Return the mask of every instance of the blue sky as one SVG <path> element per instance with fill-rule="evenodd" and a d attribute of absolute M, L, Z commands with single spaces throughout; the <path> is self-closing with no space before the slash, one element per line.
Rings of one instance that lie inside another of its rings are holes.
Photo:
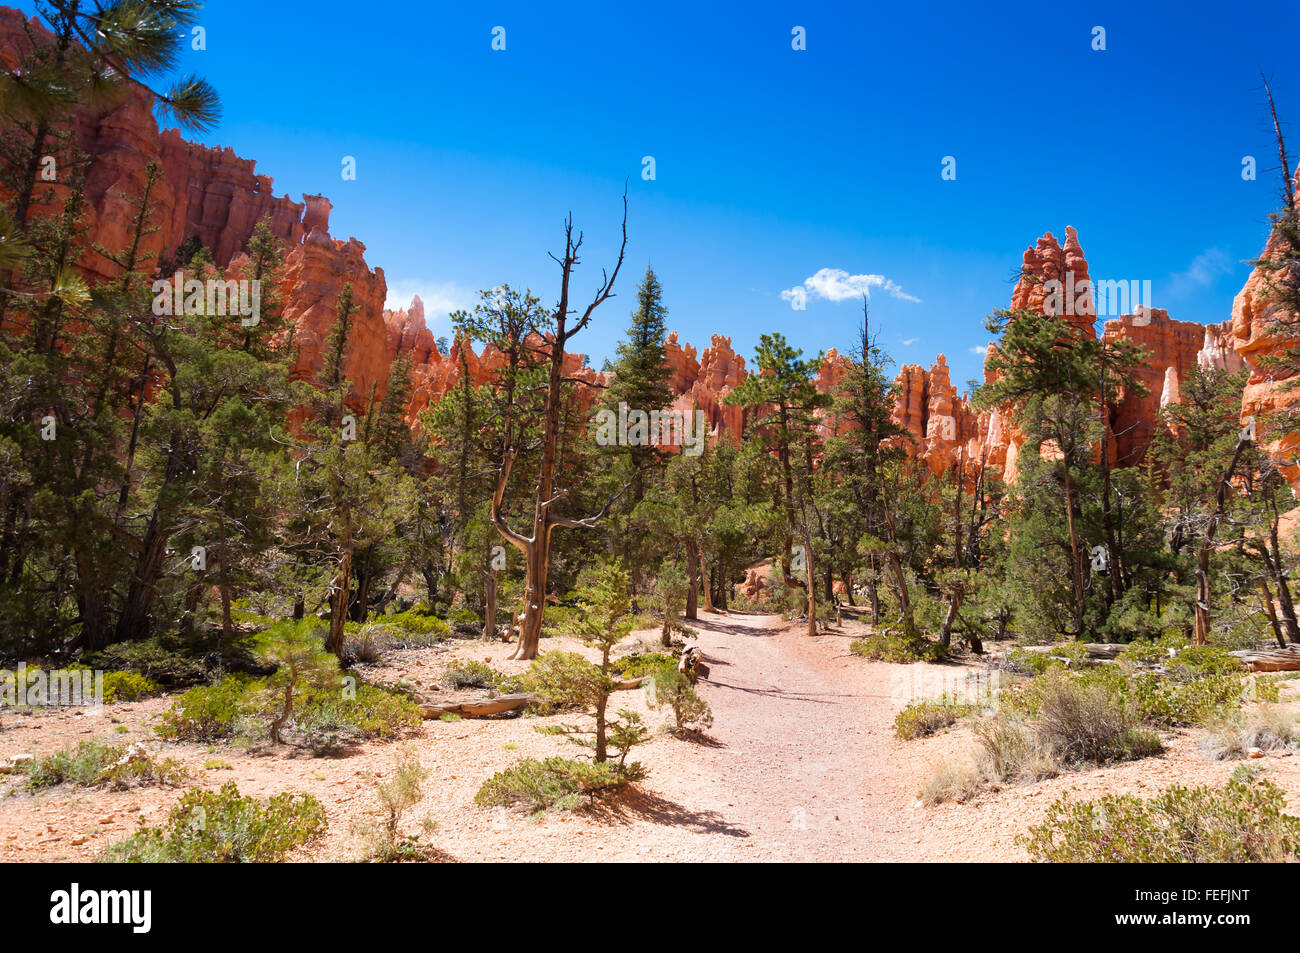
<path fill-rule="evenodd" d="M 1276 161 L 1258 72 L 1270 73 L 1283 115 L 1300 120 L 1300 69 L 1294 55 L 1300 4 L 1275 0 L 1249 7 L 1193 2 L 1033 4 L 691 3 L 392 3 L 318 2 L 211 2 L 203 13 L 207 50 L 187 52 L 183 66 L 209 78 L 223 97 L 223 122 L 202 140 L 255 159 L 281 193 L 321 192 L 333 200 L 332 234 L 360 238 L 398 299 L 420 291 L 436 335 L 448 332 L 445 308 L 473 302 L 475 290 L 507 281 L 554 301 L 563 218 L 570 210 L 588 238 L 577 289 L 589 294 L 615 247 L 623 181 L 630 176 L 629 254 L 618 292 L 574 345 L 600 363 L 625 329 L 636 283 L 648 261 L 662 277 L 671 327 L 702 350 L 712 333 L 729 334 L 748 359 L 761 331 L 779 330 L 808 351 L 850 346 L 859 305 L 812 295 L 800 312 L 780 295 L 825 268 L 882 276 L 901 292 L 875 287 L 871 311 L 896 362 L 928 363 L 945 351 L 958 384 L 980 374 L 984 315 L 1006 305 L 1022 251 L 1044 232 L 1076 226 L 1095 277 L 1152 281 L 1154 304 L 1179 319 L 1226 320 L 1277 202 Z M 1242 181 L 1242 157 L 1258 158 L 1258 180 Z M 341 180 L 344 155 L 357 158 L 357 179 Z M 806 51 L 790 48 L 794 26 L 806 27 Z M 506 27 L 506 51 L 491 50 L 494 26 Z M 956 158 L 956 180 L 940 178 L 943 156 Z M 640 178 L 646 155 L 655 157 L 656 180 Z M 1091 49 L 1097 25 L 1106 29 L 1106 50 Z"/>

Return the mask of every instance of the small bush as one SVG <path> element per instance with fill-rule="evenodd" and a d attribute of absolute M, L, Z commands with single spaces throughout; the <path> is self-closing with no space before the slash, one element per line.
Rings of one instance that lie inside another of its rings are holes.
<path fill-rule="evenodd" d="M 935 769 L 929 781 L 919 796 L 926 806 L 932 806 L 945 802 L 965 803 L 978 793 L 981 781 L 979 772 L 971 766 L 956 766 L 946 762 Z"/>
<path fill-rule="evenodd" d="M 343 737 L 363 739 L 390 739 L 420 724 L 421 716 L 419 705 L 406 694 L 383 686 L 361 684 L 356 686 L 354 697 L 348 697 L 338 689 L 319 690 L 310 694 L 295 717 L 294 728 L 303 733 L 305 742 L 314 746 L 330 746 Z"/>
<path fill-rule="evenodd" d="M 446 620 L 417 609 L 411 609 L 403 612 L 390 614 L 382 617 L 379 621 L 393 633 L 397 644 L 401 647 L 426 647 L 448 639 L 451 633 L 450 626 Z"/>
<path fill-rule="evenodd" d="M 82 661 L 87 667 L 118 672 L 134 672 L 162 685 L 173 687 L 190 685 L 208 680 L 210 669 L 205 657 L 216 646 L 188 645 L 161 637 L 117 643 L 84 657 Z"/>
<path fill-rule="evenodd" d="M 854 654 L 870 659 L 902 664 L 924 661 L 937 662 L 947 657 L 949 651 L 938 643 L 929 641 L 923 638 L 911 638 L 901 633 L 888 632 L 870 635 L 867 638 L 851 642 L 850 651 Z"/>
<path fill-rule="evenodd" d="M 362 836 L 366 843 L 366 855 L 372 859 L 382 862 L 426 859 L 424 849 L 418 844 L 418 835 L 401 836 L 399 830 L 403 815 L 421 801 L 423 794 L 423 785 L 431 773 L 419 760 L 418 753 L 413 747 L 404 747 L 394 755 L 394 770 L 391 778 L 377 787 L 377 795 L 382 812 L 381 823 L 362 828 Z M 431 833 L 438 826 L 429 818 L 425 818 L 425 831 Z"/>
<path fill-rule="evenodd" d="M 1271 862 L 1300 859 L 1300 819 L 1283 813 L 1285 798 L 1282 790 L 1269 782 L 1250 783 L 1234 780 L 1221 789 L 1173 787 L 1147 802 L 1128 795 L 1107 795 L 1096 801 L 1076 803 L 1061 798 L 1050 807 L 1045 821 L 1017 839 L 1037 862 L 1137 862 L 1144 863 Z"/>
<path fill-rule="evenodd" d="M 573 810 L 580 806 L 584 795 L 591 800 L 616 789 L 632 778 L 619 772 L 614 764 L 582 762 L 552 756 L 544 761 L 524 759 L 512 767 L 491 777 L 476 794 L 475 801 L 481 806 L 525 806 L 536 812 L 550 809 Z"/>
<path fill-rule="evenodd" d="M 188 775 L 174 759 L 155 761 L 138 746 L 122 747 L 105 745 L 91 741 L 82 741 L 74 751 L 60 751 L 47 757 L 27 762 L 28 788 L 37 789 L 66 783 L 88 787 L 106 786 L 118 790 L 150 784 L 173 785 L 181 783 Z"/>
<path fill-rule="evenodd" d="M 980 746 L 982 773 L 993 780 L 1005 782 L 1034 781 L 1056 776 L 1059 772 L 1051 754 L 1027 727 L 1002 716 L 979 722 L 975 727 L 975 735 Z"/>
<path fill-rule="evenodd" d="M 1035 729 L 1039 739 L 1056 761 L 1067 764 L 1088 763 L 1095 764 L 1146 757 L 1160 752 L 1163 748 L 1157 736 L 1137 726 L 1122 706 L 1116 705 L 1113 696 L 1104 686 L 1053 675 L 1044 677 Z"/>
<path fill-rule="evenodd" d="M 442 675 L 441 681 L 455 689 L 462 690 L 468 688 L 489 688 L 498 686 L 506 676 L 485 663 L 477 660 L 469 660 L 452 664 Z"/>
<path fill-rule="evenodd" d="M 971 713 L 974 709 L 973 705 L 957 701 L 945 694 L 937 699 L 925 699 L 909 702 L 897 715 L 894 722 L 897 736 L 902 739 L 909 740 L 928 736 L 953 725 L 961 718 Z"/>
<path fill-rule="evenodd" d="M 181 863 L 282 862 L 291 850 L 324 834 L 328 826 L 323 806 L 311 795 L 278 794 L 266 801 L 240 795 L 234 783 L 228 783 L 218 791 L 194 790 L 187 792 L 162 826 L 149 828 L 143 821 L 135 834 L 109 847 L 102 859 L 111 862 L 149 863 L 166 862 Z"/>
<path fill-rule="evenodd" d="M 292 727 L 309 746 L 329 748 L 345 737 L 388 739 L 421 722 L 419 706 L 411 697 L 389 688 L 362 683 L 346 694 L 341 687 L 322 685 L 304 687 L 295 699 L 291 719 L 284 727 Z M 181 695 L 162 716 L 156 731 L 161 737 L 175 741 L 208 742 L 240 737 L 250 739 L 266 736 L 266 726 L 282 713 L 283 688 L 265 679 L 252 679 L 242 675 L 230 676 L 213 686 L 192 688 Z"/>
<path fill-rule="evenodd" d="M 1266 706 L 1257 710 L 1249 718 L 1238 712 L 1222 715 L 1207 723 L 1207 735 L 1201 742 L 1202 751 L 1213 760 L 1233 760 L 1246 758 L 1253 747 L 1266 752 L 1292 746 L 1296 741 L 1293 715 L 1271 706 Z"/>
<path fill-rule="evenodd" d="M 153 679 L 135 672 L 125 671 L 113 671 L 104 673 L 104 702 L 134 701 L 160 694 L 163 690 L 161 685 Z"/>
<path fill-rule="evenodd" d="M 249 706 L 247 699 L 250 688 L 261 681 L 241 674 L 228 676 L 212 686 L 197 686 L 182 693 L 161 717 L 155 732 L 167 740 L 206 742 L 223 739 L 237 733 L 241 717 L 245 715 Z"/>
<path fill-rule="evenodd" d="M 1089 659 L 1087 650 L 1082 643 L 1072 642 L 1059 645 L 1050 646 L 1046 651 L 1034 651 L 1024 648 L 1015 648 L 1006 655 L 1002 662 L 1002 667 L 1019 674 L 1037 676 L 1058 669 L 1078 670 L 1085 667 Z"/>
<path fill-rule="evenodd" d="M 653 652 L 637 652 L 626 656 L 613 662 L 613 668 L 622 678 L 630 680 L 654 674 L 668 666 L 676 668 L 677 658 L 669 653 Z"/>
<path fill-rule="evenodd" d="M 381 625 L 366 624 L 346 633 L 341 657 L 346 661 L 364 664 L 373 664 L 379 662 L 388 644 L 385 630 Z"/>
<path fill-rule="evenodd" d="M 679 732 L 702 731 L 712 726 L 713 721 L 710 706 L 698 693 L 688 676 L 679 671 L 675 662 L 671 661 L 654 672 L 651 707 L 667 706 L 673 713 L 675 730 Z"/>

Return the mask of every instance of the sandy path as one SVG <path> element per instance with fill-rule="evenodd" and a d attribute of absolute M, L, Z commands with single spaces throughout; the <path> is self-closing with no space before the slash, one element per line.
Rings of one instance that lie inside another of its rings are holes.
<path fill-rule="evenodd" d="M 699 756 L 725 802 L 718 811 L 749 835 L 736 851 L 751 860 L 865 860 L 882 856 L 891 802 L 884 779 L 892 707 L 887 704 L 888 679 L 848 655 L 845 635 L 824 635 L 813 640 L 776 616 L 702 614 L 697 626 L 710 669 L 701 691 L 714 709 L 716 748 L 701 748 Z"/>

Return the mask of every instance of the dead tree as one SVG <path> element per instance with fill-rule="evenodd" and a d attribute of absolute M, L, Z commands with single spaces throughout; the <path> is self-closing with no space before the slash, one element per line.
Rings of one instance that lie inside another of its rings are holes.
<path fill-rule="evenodd" d="M 579 313 L 570 307 L 570 282 L 574 268 L 580 263 L 579 252 L 584 239 L 581 231 L 575 236 L 571 215 L 565 222 L 565 249 L 563 259 L 550 255 L 561 267 L 560 297 L 554 313 L 553 330 L 549 343 L 549 365 L 542 419 L 541 456 L 538 468 L 531 529 L 527 535 L 508 526 L 503 504 L 510 473 L 521 448 L 514 446 L 506 447 L 492 500 L 492 521 L 504 540 L 519 549 L 525 561 L 525 583 L 522 608 L 517 617 L 520 637 L 511 658 L 527 660 L 537 656 L 541 633 L 550 556 L 551 535 L 557 527 L 588 528 L 596 526 L 609 507 L 609 502 L 597 515 L 579 520 L 560 516 L 554 508 L 566 498 L 568 490 L 555 487 L 565 384 L 572 382 L 563 375 L 563 361 L 569 340 L 588 326 L 596 309 L 613 295 L 613 286 L 624 260 L 626 248 L 627 195 L 623 197 L 622 241 L 612 273 L 602 272 L 602 283 L 579 318 L 570 325 L 570 317 Z"/>

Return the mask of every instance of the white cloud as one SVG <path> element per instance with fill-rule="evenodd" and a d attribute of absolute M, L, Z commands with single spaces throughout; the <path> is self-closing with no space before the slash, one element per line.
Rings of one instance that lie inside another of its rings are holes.
<path fill-rule="evenodd" d="M 1226 252 L 1219 248 L 1210 248 L 1198 254 L 1184 271 L 1172 274 L 1169 279 L 1171 293 L 1176 297 L 1184 296 L 1211 285 L 1219 278 L 1232 273 L 1236 264 Z"/>
<path fill-rule="evenodd" d="M 986 356 L 990 348 L 986 345 L 978 345 L 973 347 L 969 348 L 970 353 L 981 356 Z"/>
<path fill-rule="evenodd" d="M 918 338 L 910 338 L 902 341 L 903 346 L 911 346 L 917 342 Z"/>
<path fill-rule="evenodd" d="M 448 314 L 461 309 L 472 310 L 478 299 L 478 294 L 451 281 L 439 282 L 420 279 L 409 279 L 391 282 L 388 286 L 385 308 L 393 311 L 408 309 L 414 296 L 418 295 L 424 304 L 427 325 L 432 329 L 435 324 L 446 325 Z"/>
<path fill-rule="evenodd" d="M 874 274 L 851 275 L 843 269 L 822 268 L 804 281 L 802 285 L 781 292 L 782 300 L 793 301 L 801 295 L 820 298 L 834 302 L 860 298 L 864 295 L 869 299 L 873 288 L 881 288 L 894 298 L 919 303 L 920 299 L 904 292 L 898 284 L 882 275 Z"/>

